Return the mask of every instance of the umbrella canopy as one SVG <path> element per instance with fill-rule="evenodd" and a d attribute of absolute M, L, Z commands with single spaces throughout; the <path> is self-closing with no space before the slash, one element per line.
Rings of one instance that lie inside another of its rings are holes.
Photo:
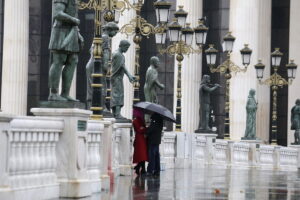
<path fill-rule="evenodd" d="M 135 107 L 140 108 L 146 111 L 154 112 L 161 115 L 163 117 L 167 120 L 171 121 L 172 122 L 176 123 L 176 120 L 173 115 L 172 112 L 163 106 L 161 105 L 149 102 L 139 102 L 132 106 Z"/>

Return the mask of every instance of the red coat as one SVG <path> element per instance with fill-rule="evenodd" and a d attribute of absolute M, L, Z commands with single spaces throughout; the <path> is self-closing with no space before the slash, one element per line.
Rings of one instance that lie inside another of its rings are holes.
<path fill-rule="evenodd" d="M 146 139 L 144 135 L 146 130 L 144 121 L 143 120 L 139 118 L 135 118 L 132 123 L 133 123 L 133 125 L 135 133 L 134 148 L 133 159 L 133 163 L 137 163 L 143 161 L 147 161 L 148 159 L 147 144 Z"/>

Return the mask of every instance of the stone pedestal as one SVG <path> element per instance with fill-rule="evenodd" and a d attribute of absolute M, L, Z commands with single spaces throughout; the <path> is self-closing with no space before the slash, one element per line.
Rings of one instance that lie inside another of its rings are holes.
<path fill-rule="evenodd" d="M 174 168 L 190 168 L 192 163 L 191 162 L 191 141 L 192 137 L 190 136 L 193 134 L 189 134 L 182 132 L 176 132 L 176 140 L 173 141 L 176 141 L 176 155 L 175 164 Z"/>
<path fill-rule="evenodd" d="M 35 116 L 44 116 L 51 117 L 60 118 L 64 119 L 64 129 L 62 134 L 57 145 L 57 171 L 58 181 L 60 184 L 60 197 L 75 198 L 79 198 L 83 197 L 90 196 L 92 192 L 91 187 L 91 181 L 88 179 L 86 159 L 87 159 L 87 122 L 92 111 L 83 110 L 79 109 L 62 109 L 40 108 L 32 108 L 31 111 Z"/>
<path fill-rule="evenodd" d="M 8 140 L 9 140 L 7 132 L 8 132 L 9 128 L 9 124 L 12 119 L 12 116 L 7 114 L 1 113 L 0 114 L 0 188 L 4 187 L 9 185 L 8 176 L 7 166 L 8 162 Z"/>
<path fill-rule="evenodd" d="M 115 155 L 114 160 L 115 158 L 114 167 L 116 172 L 115 175 L 126 175 L 131 176 L 132 174 L 132 169 L 131 171 L 132 163 L 132 154 L 133 146 L 131 141 L 132 129 L 131 131 L 132 125 L 131 123 L 115 123 L 114 126 L 115 131 L 114 134 L 114 144 L 113 144 Z"/>
<path fill-rule="evenodd" d="M 205 154 L 205 161 L 206 163 L 204 164 L 212 164 L 213 162 L 214 151 L 213 147 L 213 143 L 215 143 L 217 135 L 218 134 L 206 133 L 201 133 L 197 135 L 199 135 L 205 137 L 206 141 Z"/>
<path fill-rule="evenodd" d="M 290 145 L 288 146 L 294 148 L 298 150 L 298 163 L 297 161 L 298 165 L 297 166 L 299 170 L 300 166 L 300 145 Z"/>
<path fill-rule="evenodd" d="M 249 143 L 250 147 L 249 158 L 249 165 L 253 167 L 257 166 L 258 162 L 259 162 L 258 153 L 259 147 L 261 143 L 262 145 L 262 141 L 258 139 L 254 140 L 247 140 L 242 139 L 241 142 L 244 142 Z"/>
<path fill-rule="evenodd" d="M 113 164 L 112 145 L 113 126 L 115 122 L 115 119 L 113 118 L 104 118 L 102 122 L 104 125 L 104 129 L 102 148 L 102 153 L 101 151 L 102 159 L 101 163 L 102 171 L 101 179 L 102 181 L 102 190 L 109 191 L 110 187 L 110 177 L 112 177 L 113 179 L 114 175 L 112 169 Z"/>
<path fill-rule="evenodd" d="M 0 113 L 0 199 L 12 199 L 12 192 L 10 188 L 9 187 L 9 174 L 7 167 L 9 160 L 8 153 L 9 137 L 7 132 L 9 129 L 9 124 L 12 119 L 12 116 L 2 113 Z"/>

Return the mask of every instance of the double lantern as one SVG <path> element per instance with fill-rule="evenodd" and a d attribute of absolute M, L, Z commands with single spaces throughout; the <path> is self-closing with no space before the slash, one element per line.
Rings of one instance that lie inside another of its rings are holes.
<path fill-rule="evenodd" d="M 222 43 L 223 51 L 227 53 L 228 56 L 231 56 L 230 55 L 233 50 L 234 45 L 235 37 L 231 35 L 231 32 L 228 32 L 223 39 L 223 45 Z M 216 63 L 216 61 L 218 50 L 214 48 L 215 47 L 211 44 L 210 44 L 208 49 L 205 51 L 206 55 L 207 64 L 211 66 L 214 66 Z M 242 64 L 247 68 L 250 63 L 250 62 L 252 51 L 248 46 L 248 44 L 245 44 L 243 49 L 240 50 L 240 51 L 242 58 Z"/>
<path fill-rule="evenodd" d="M 183 6 L 179 6 L 179 8 L 174 14 L 175 17 L 169 25 L 167 26 L 167 22 L 168 16 L 167 18 L 166 14 L 161 14 L 163 12 L 156 11 L 158 22 L 159 23 L 156 28 L 156 29 L 160 29 L 162 31 L 159 31 L 155 34 L 156 38 L 156 43 L 159 44 L 164 44 L 166 43 L 167 33 L 168 32 L 170 42 L 179 43 L 177 42 L 182 42 L 189 46 L 193 45 L 193 40 L 194 34 L 195 32 L 195 37 L 196 43 L 201 49 L 203 45 L 204 45 L 206 40 L 208 29 L 204 24 L 204 22 L 201 18 L 198 23 L 199 23 L 198 26 L 193 29 L 188 22 L 187 24 L 186 21 L 188 13 L 187 12 L 183 10 Z M 156 1 L 155 7 L 158 11 L 156 3 L 157 4 L 159 4 L 159 2 L 166 2 L 162 0 L 157 2 Z M 165 20 L 159 18 L 163 16 Z M 164 13 L 167 13 L 167 11 L 164 11 Z M 169 15 L 169 10 L 168 13 Z"/>

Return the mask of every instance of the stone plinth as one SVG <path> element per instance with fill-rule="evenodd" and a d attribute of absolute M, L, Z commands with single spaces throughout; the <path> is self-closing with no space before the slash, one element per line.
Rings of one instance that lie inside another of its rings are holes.
<path fill-rule="evenodd" d="M 174 156 L 176 156 L 174 169 L 175 168 L 190 168 L 192 164 L 191 160 L 191 156 L 192 152 L 191 153 L 192 147 L 191 149 L 192 139 L 192 134 L 188 134 L 184 132 L 176 132 L 176 137 L 174 137 L 174 145 L 176 149 L 176 151 L 174 151 Z"/>
<path fill-rule="evenodd" d="M 57 145 L 57 149 L 56 153 L 57 157 L 57 173 L 58 181 L 60 184 L 60 197 L 79 198 L 89 196 L 92 194 L 91 186 L 91 182 L 88 178 L 87 167 L 87 122 L 92 111 L 83 110 L 79 109 L 66 109 L 36 108 L 32 108 L 31 111 L 35 116 L 45 116 L 58 118 L 62 118 L 64 121 L 64 129 L 62 134 Z"/>
<path fill-rule="evenodd" d="M 80 102 L 72 101 L 40 101 L 39 103 L 39 107 L 42 108 L 72 108 L 85 109 L 85 104 Z"/>

